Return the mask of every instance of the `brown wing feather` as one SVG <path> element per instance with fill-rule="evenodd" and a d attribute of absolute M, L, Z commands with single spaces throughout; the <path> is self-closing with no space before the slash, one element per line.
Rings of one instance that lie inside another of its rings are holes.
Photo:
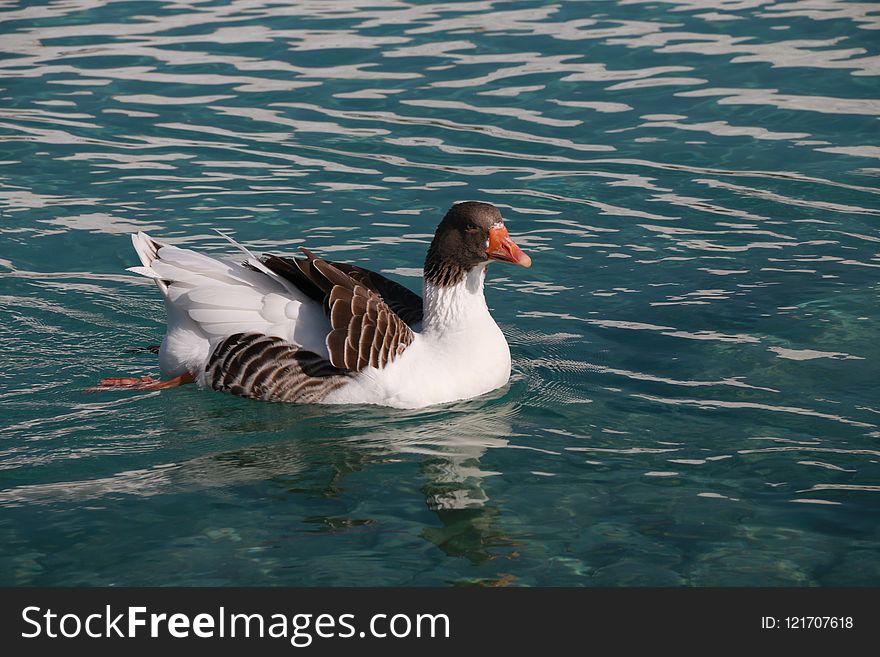
<path fill-rule="evenodd" d="M 421 297 L 404 286 L 377 273 L 355 265 L 334 262 L 330 264 L 360 284 L 379 295 L 390 309 L 408 325 L 411 326 L 423 319 L 423 303 Z"/>
<path fill-rule="evenodd" d="M 408 324 L 422 319 L 422 303 L 419 297 L 402 286 L 373 272 L 356 266 L 330 263 L 319 258 L 306 248 L 300 247 L 306 258 L 288 259 L 271 256 L 264 260 L 265 264 L 278 274 L 290 280 L 313 298 L 323 295 L 322 303 L 332 326 L 326 340 L 332 366 L 358 372 L 369 366 L 381 368 L 393 361 L 413 341 L 413 333 Z"/>
<path fill-rule="evenodd" d="M 331 266 L 354 281 L 380 296 L 389 308 L 410 327 L 423 319 L 423 303 L 421 297 L 400 284 L 372 271 L 355 265 L 345 263 L 327 262 Z M 302 292 L 319 302 L 323 302 L 325 296 L 329 291 L 326 279 L 317 271 L 312 263 L 319 259 L 306 248 L 300 247 L 307 258 L 290 258 L 268 255 L 263 257 L 263 263 L 275 273 L 295 284 Z"/>
<path fill-rule="evenodd" d="M 324 280 L 315 280 L 316 285 L 328 291 L 325 305 L 332 329 L 326 341 L 332 365 L 358 372 L 369 366 L 382 367 L 394 360 L 413 341 L 413 333 L 407 324 L 391 310 L 379 294 L 359 283 L 333 265 L 321 260 L 306 252 L 308 263 L 314 273 Z"/>

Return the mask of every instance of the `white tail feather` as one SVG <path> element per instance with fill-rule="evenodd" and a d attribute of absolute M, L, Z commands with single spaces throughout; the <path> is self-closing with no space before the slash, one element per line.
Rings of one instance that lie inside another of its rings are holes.
<path fill-rule="evenodd" d="M 279 337 L 319 353 L 326 350 L 323 339 L 329 327 L 321 307 L 305 297 L 295 286 L 265 267 L 252 252 L 222 233 L 223 237 L 246 255 L 246 265 L 158 242 L 142 232 L 132 236 L 134 246 L 143 266 L 128 269 L 133 272 L 155 280 L 166 299 L 168 310 L 168 330 L 159 355 L 164 373 L 199 372 L 216 342 L 238 332 L 256 332 Z M 304 303 L 310 306 L 302 327 L 301 307 Z"/>
<path fill-rule="evenodd" d="M 249 265 L 274 278 L 277 278 L 274 272 L 268 269 L 249 249 L 218 229 L 213 229 L 216 233 L 225 239 L 231 244 L 243 252 L 247 257 L 246 261 Z"/>
<path fill-rule="evenodd" d="M 142 268 L 130 268 L 129 270 L 155 280 L 163 294 L 167 294 L 167 285 L 156 272 L 152 270 L 151 265 L 158 257 L 158 251 L 163 245 L 153 240 L 145 233 L 139 232 L 132 235 L 132 240 L 135 250 L 139 257 L 143 266 Z"/>

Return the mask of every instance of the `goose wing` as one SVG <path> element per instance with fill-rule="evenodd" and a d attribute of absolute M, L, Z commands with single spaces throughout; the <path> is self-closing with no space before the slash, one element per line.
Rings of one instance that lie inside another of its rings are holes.
<path fill-rule="evenodd" d="M 408 323 L 421 321 L 421 299 L 402 286 L 378 274 L 359 267 L 328 262 L 301 248 L 306 257 L 293 259 L 270 256 L 263 260 L 264 265 L 280 276 L 292 282 L 305 294 L 322 303 L 331 326 L 326 342 L 331 364 L 335 367 L 352 371 L 359 371 L 368 367 L 382 368 L 396 359 L 413 340 L 414 334 Z"/>

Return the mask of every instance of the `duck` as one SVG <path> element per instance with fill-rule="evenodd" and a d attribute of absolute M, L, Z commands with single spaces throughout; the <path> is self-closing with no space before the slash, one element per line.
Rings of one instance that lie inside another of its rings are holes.
<path fill-rule="evenodd" d="M 454 203 L 438 224 L 424 262 L 422 296 L 378 273 L 356 265 L 322 259 L 303 246 L 299 258 L 254 253 L 222 233 L 244 256 L 237 259 L 216 257 L 161 242 L 141 231 L 131 237 L 141 265 L 127 270 L 154 280 L 164 298 L 168 329 L 158 350 L 161 377 L 120 377 L 103 379 L 96 388 L 159 390 L 194 382 L 202 387 L 252 399 L 291 403 L 368 404 L 401 408 L 418 408 L 477 397 L 507 384 L 511 371 L 511 355 L 505 336 L 491 315 L 483 292 L 488 266 L 496 261 L 530 268 L 532 259 L 512 240 L 498 207 L 486 202 L 468 201 Z"/>

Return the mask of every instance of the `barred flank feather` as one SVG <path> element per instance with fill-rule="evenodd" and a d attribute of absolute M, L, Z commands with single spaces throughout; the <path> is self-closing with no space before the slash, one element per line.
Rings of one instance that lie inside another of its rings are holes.
<path fill-rule="evenodd" d="M 204 381 L 211 388 L 244 397 L 273 401 L 308 403 L 319 403 L 331 392 L 345 384 L 350 376 L 346 371 L 335 367 L 324 358 L 312 352 L 304 350 L 282 339 L 257 333 L 238 333 L 227 338 L 217 345 L 210 358 L 205 372 Z"/>

